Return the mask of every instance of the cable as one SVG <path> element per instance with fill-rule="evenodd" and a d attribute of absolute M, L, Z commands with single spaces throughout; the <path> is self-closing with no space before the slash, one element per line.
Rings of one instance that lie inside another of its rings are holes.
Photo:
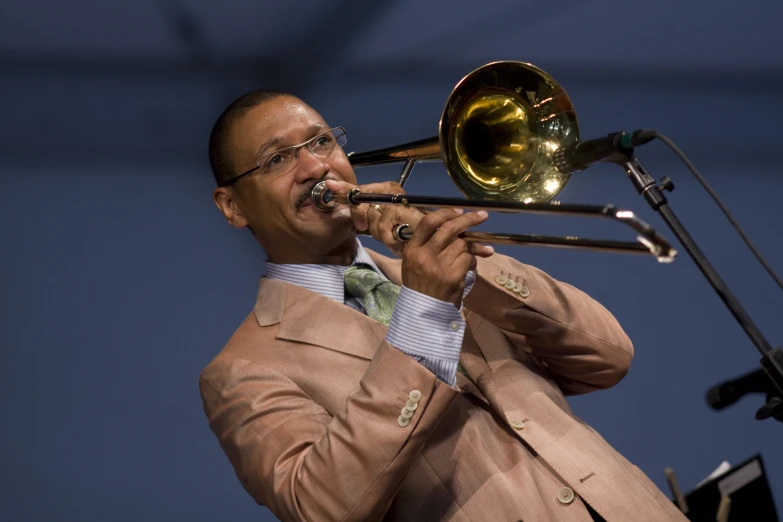
<path fill-rule="evenodd" d="M 640 131 L 649 134 L 660 140 L 670 148 L 675 153 L 694 175 L 708 193 L 715 201 L 724 214 L 753 253 L 757 259 L 775 281 L 782 290 L 783 288 L 783 282 L 768 264 L 743 231 L 739 225 L 735 220 L 727 208 L 697 169 L 679 148 L 667 137 L 656 131 Z"/>

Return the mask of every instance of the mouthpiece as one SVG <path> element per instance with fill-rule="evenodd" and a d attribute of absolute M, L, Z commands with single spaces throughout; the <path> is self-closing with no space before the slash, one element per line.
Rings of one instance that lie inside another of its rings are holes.
<path fill-rule="evenodd" d="M 326 182 L 322 181 L 315 185 L 311 191 L 311 197 L 314 205 L 320 212 L 332 212 L 337 205 L 337 201 L 334 199 L 332 191 L 326 187 Z"/>

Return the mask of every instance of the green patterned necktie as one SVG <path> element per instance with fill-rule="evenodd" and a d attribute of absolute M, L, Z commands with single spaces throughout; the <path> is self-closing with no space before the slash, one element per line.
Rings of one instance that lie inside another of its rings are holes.
<path fill-rule="evenodd" d="M 345 289 L 348 294 L 363 300 L 366 314 L 370 317 L 388 326 L 391 319 L 396 301 L 400 291 L 400 287 L 379 274 L 368 265 L 364 264 L 359 264 L 347 267 L 344 273 Z M 462 365 L 458 362 L 458 370 L 470 380 L 470 377 Z"/>
<path fill-rule="evenodd" d="M 346 268 L 344 275 L 346 293 L 363 300 L 365 311 L 368 316 L 388 326 L 390 322 L 397 298 L 400 292 L 400 287 L 379 274 L 368 265 L 364 264 L 359 264 Z"/>

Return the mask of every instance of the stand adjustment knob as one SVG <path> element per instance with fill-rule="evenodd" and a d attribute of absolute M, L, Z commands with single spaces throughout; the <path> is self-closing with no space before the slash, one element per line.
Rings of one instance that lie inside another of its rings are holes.
<path fill-rule="evenodd" d="M 675 186 L 671 179 L 666 176 L 663 176 L 660 181 L 662 191 L 663 190 L 665 190 L 671 192 L 674 190 Z"/>

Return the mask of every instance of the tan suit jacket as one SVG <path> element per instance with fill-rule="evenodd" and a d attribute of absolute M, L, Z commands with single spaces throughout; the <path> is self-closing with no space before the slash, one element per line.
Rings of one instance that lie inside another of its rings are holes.
<path fill-rule="evenodd" d="M 571 411 L 564 396 L 612 387 L 626 374 L 633 356 L 633 346 L 612 314 L 586 294 L 535 269 L 500 254 L 478 261 L 476 282 L 464 302 L 465 332 L 461 360 L 472 380 L 459 375 L 456 389 L 444 383 L 426 368 L 385 342 L 386 327 L 345 305 L 305 289 L 262 277 L 255 307 L 224 348 L 200 375 L 200 389 L 208 421 L 246 491 L 283 521 L 578 521 L 590 522 L 585 501 L 609 522 L 687 520 L 647 477 Z M 378 267 L 394 282 L 401 285 L 400 262 L 370 251 Z M 495 282 L 499 273 L 524 283 L 530 290 L 526 298 Z M 422 395 L 406 427 L 398 419 L 412 392 Z"/>

